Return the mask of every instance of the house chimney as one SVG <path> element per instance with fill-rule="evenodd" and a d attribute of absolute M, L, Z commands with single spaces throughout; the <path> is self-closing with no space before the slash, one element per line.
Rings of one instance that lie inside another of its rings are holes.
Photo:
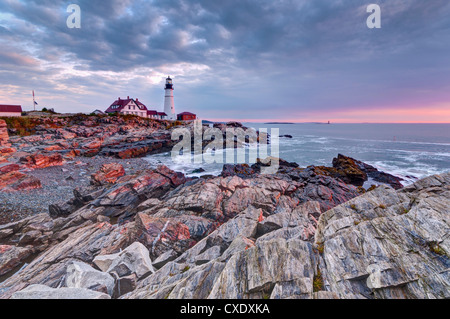
<path fill-rule="evenodd" d="M 127 97 L 128 101 L 130 98 L 128 95 Z"/>
<path fill-rule="evenodd" d="M 118 97 L 118 101 L 122 100 L 120 99 L 122 98 Z"/>
<path fill-rule="evenodd" d="M 137 97 L 136 99 L 137 103 L 139 101 Z"/>

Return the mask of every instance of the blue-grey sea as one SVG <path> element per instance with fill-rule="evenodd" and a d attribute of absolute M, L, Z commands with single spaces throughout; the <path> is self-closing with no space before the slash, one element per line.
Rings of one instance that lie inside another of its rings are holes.
<path fill-rule="evenodd" d="M 450 171 L 450 124 L 317 124 L 313 123 L 297 124 L 284 124 L 242 123 L 248 127 L 252 127 L 256 129 L 267 128 L 270 134 L 272 128 L 278 128 L 281 135 L 291 135 L 293 138 L 280 137 L 279 144 L 279 157 L 285 160 L 298 163 L 302 168 L 311 165 L 324 165 L 331 166 L 332 159 L 339 154 L 350 156 L 374 166 L 380 170 L 387 172 L 405 179 L 404 184 L 409 184 L 415 180 L 431 175 Z M 191 156 L 182 156 L 172 159 L 170 153 L 147 156 L 148 161 L 153 164 L 164 164 L 177 171 L 181 171 L 190 176 L 197 176 L 207 174 L 219 175 L 224 164 L 220 163 L 206 164 L 195 164 Z M 201 167 L 206 171 L 199 174 L 192 174 L 192 171 Z M 246 152 L 258 152 L 256 147 L 249 145 Z"/>

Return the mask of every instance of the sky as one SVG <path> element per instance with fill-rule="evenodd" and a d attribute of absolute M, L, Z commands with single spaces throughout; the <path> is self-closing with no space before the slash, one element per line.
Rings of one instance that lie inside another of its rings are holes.
<path fill-rule="evenodd" d="M 163 110 L 165 78 L 169 75 L 174 79 L 176 112 L 190 111 L 206 120 L 274 121 L 305 122 L 317 121 L 348 122 L 415 122 L 450 123 L 450 1 L 446 0 L 258 0 L 31 0 L 0 0 L 0 104 L 21 104 L 24 110 L 32 110 L 32 90 L 35 94 L 39 107 L 53 108 L 58 112 L 91 112 L 96 109 L 105 110 L 119 97 L 139 98 L 150 109 Z M 381 7 L 381 28 L 368 29 L 366 22 L 368 17 L 367 6 L 373 3 Z M 78 4 L 81 10 L 81 28 L 68 28 L 66 21 L 70 14 L 66 8 L 71 4 Z"/>

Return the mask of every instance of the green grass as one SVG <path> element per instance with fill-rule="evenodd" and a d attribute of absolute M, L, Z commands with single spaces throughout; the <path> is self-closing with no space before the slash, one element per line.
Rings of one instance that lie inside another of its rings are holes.
<path fill-rule="evenodd" d="M 321 243 L 317 245 L 317 250 L 319 253 L 319 254 L 323 255 L 324 251 L 324 245 L 325 244 Z"/>
<path fill-rule="evenodd" d="M 438 255 L 445 256 L 446 254 L 445 250 L 443 250 L 437 242 L 432 242 L 428 243 L 428 246 L 432 252 Z"/>
<path fill-rule="evenodd" d="M 313 292 L 317 292 L 325 290 L 324 289 L 324 283 L 322 275 L 319 267 L 317 267 L 317 274 L 314 276 L 313 281 Z"/>

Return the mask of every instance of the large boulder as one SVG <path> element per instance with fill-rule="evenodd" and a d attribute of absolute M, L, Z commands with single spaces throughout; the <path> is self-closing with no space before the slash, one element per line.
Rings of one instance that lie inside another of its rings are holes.
<path fill-rule="evenodd" d="M 370 165 L 350 157 L 340 154 L 335 158 L 333 160 L 333 168 L 336 170 L 332 172 L 335 176 L 341 178 L 344 182 L 358 186 L 362 186 L 370 178 L 378 182 L 389 185 L 395 189 L 400 189 L 404 186 L 400 183 L 403 179 L 384 172 L 379 171 L 374 167 Z"/>
<path fill-rule="evenodd" d="M 449 208 L 450 204 L 450 173 L 425 178 L 399 191 L 383 185 L 364 195 L 332 209 L 321 216 L 315 238 L 316 244 L 321 249 L 323 262 L 320 267 L 322 272 L 325 290 L 335 292 L 341 299 L 354 295 L 364 298 L 379 298 L 383 299 L 400 298 L 422 299 L 427 298 L 450 298 L 449 263 L 450 241 L 448 237 L 450 230 Z"/>
<path fill-rule="evenodd" d="M 74 261 L 67 267 L 66 286 L 70 288 L 84 288 L 103 292 L 112 295 L 115 283 L 114 278 L 110 274 L 103 272 L 97 270 L 85 263 L 81 262 Z"/>
<path fill-rule="evenodd" d="M 93 262 L 103 271 L 116 275 L 118 277 L 125 277 L 135 273 L 138 279 L 154 272 L 148 249 L 139 242 L 135 242 L 124 250 L 117 254 L 110 256 L 99 256 L 95 258 Z M 111 263 L 105 261 L 105 259 L 111 260 Z M 107 269 L 106 266 L 110 266 Z"/>

